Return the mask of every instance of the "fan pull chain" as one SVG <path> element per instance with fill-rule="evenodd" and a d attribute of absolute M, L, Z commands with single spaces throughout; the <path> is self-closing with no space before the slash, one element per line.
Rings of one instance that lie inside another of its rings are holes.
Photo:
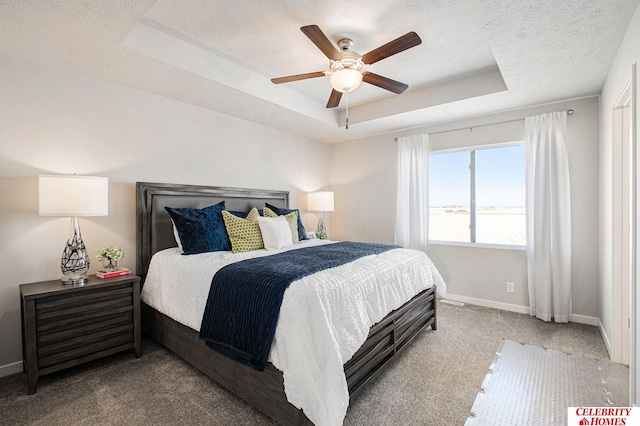
<path fill-rule="evenodd" d="M 346 94 L 346 126 L 345 124 L 346 129 L 344 130 L 348 130 L 349 126 L 349 120 L 348 116 L 349 106 L 349 91 L 347 91 Z"/>

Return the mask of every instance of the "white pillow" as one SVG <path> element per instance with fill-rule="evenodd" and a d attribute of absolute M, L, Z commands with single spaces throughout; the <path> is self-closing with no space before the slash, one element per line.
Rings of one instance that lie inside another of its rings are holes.
<path fill-rule="evenodd" d="M 293 244 L 291 230 L 285 216 L 269 217 L 263 217 L 261 216 L 257 218 L 265 248 L 268 250 L 274 250 L 294 245 Z"/>
<path fill-rule="evenodd" d="M 181 253 L 183 252 L 182 246 L 178 231 L 173 220 L 174 219 L 171 219 L 173 230 L 173 234 L 178 247 Z"/>

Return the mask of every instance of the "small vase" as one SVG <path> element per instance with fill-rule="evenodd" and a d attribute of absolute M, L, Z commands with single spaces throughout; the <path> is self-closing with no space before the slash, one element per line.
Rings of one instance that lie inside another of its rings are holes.
<path fill-rule="evenodd" d="M 108 272 L 117 270 L 118 266 L 118 261 L 107 258 L 103 258 L 102 262 L 103 270 Z"/>

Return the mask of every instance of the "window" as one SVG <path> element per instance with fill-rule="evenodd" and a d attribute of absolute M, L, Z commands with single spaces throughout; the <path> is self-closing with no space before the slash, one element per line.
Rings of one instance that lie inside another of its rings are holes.
<path fill-rule="evenodd" d="M 508 245 L 526 245 L 525 186 L 525 150 L 523 145 L 506 146 L 431 154 L 429 161 L 429 240 Z"/>

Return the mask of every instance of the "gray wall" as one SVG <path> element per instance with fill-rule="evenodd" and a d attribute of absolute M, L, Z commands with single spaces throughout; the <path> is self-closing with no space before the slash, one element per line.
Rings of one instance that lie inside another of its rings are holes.
<path fill-rule="evenodd" d="M 109 217 L 79 218 L 83 238 L 92 257 L 104 245 L 118 245 L 125 251 L 125 266 L 135 267 L 135 181 L 143 181 L 286 190 L 290 192 L 290 205 L 306 209 L 305 193 L 328 186 L 329 147 L 324 144 L 190 105 L 113 84 L 97 79 L 0 56 L 0 118 L 0 258 L 0 376 L 22 370 L 19 284 L 58 278 L 60 257 L 69 232 L 70 218 L 38 217 L 38 198 L 37 176 L 41 174 L 80 174 L 110 177 Z M 316 223 L 315 215 L 303 214 L 304 222 L 313 229 Z M 93 261 L 90 273 L 95 273 L 98 261 Z"/>
<path fill-rule="evenodd" d="M 396 189 L 396 145 L 393 138 L 406 135 L 437 132 L 462 128 L 467 129 L 436 134 L 430 136 L 430 146 L 432 150 L 524 140 L 524 117 L 557 110 L 573 109 L 576 113 L 568 118 L 567 129 L 571 182 L 572 220 L 572 244 L 573 304 L 574 320 L 597 324 L 598 306 L 598 189 L 599 97 L 591 97 L 582 99 L 512 111 L 366 139 L 331 145 L 331 187 L 336 192 L 335 211 L 332 215 L 331 237 L 342 240 L 359 240 L 392 243 L 394 236 Z M 523 250 L 489 248 L 455 245 L 431 244 L 428 253 L 447 281 L 449 297 L 527 313 L 528 299 L 526 280 L 526 256 Z M 512 294 L 506 292 L 506 280 L 516 283 L 516 292 Z M 518 121 L 491 125 L 512 120 Z"/>

